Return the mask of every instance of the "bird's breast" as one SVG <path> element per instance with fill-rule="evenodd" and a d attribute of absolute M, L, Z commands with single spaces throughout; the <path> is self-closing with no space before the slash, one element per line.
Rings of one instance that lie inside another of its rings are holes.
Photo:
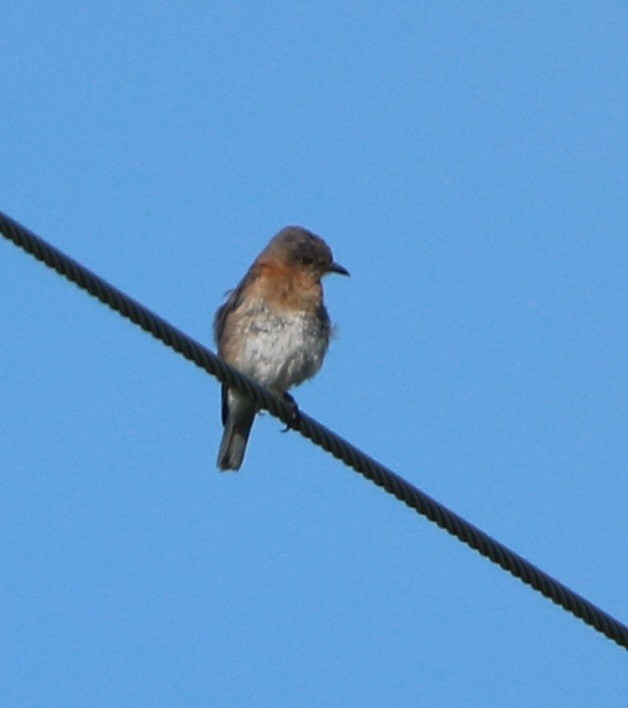
<path fill-rule="evenodd" d="M 233 341 L 231 363 L 261 383 L 278 391 L 284 391 L 313 376 L 321 366 L 328 346 L 330 329 L 329 318 L 322 304 L 315 312 L 270 308 L 263 302 L 257 301 L 238 313 L 237 334 Z"/>

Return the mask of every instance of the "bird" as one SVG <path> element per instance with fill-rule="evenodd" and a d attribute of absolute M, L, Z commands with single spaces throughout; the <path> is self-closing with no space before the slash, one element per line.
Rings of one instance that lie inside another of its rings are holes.
<path fill-rule="evenodd" d="M 219 356 L 226 362 L 261 384 L 284 396 L 293 403 L 297 415 L 296 404 L 287 391 L 315 375 L 321 367 L 328 348 L 331 332 L 331 323 L 323 298 L 322 277 L 331 272 L 349 277 L 349 271 L 334 260 L 331 249 L 321 237 L 299 226 L 287 226 L 278 232 L 257 257 L 235 289 L 229 292 L 226 300 L 217 310 L 214 321 L 214 336 Z M 222 471 L 240 469 L 255 416 L 258 411 L 257 406 L 243 395 L 223 384 L 221 392 L 221 415 L 224 428 L 217 459 L 217 466 Z"/>

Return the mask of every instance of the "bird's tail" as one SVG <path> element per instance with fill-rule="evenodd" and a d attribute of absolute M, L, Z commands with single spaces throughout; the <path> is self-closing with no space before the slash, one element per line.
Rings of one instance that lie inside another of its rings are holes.
<path fill-rule="evenodd" d="M 232 470 L 236 471 L 240 468 L 243 461 L 245 450 L 256 413 L 256 408 L 247 400 L 235 396 L 230 400 L 224 424 L 224 430 L 218 454 L 217 463 L 218 468 L 222 471 Z"/>

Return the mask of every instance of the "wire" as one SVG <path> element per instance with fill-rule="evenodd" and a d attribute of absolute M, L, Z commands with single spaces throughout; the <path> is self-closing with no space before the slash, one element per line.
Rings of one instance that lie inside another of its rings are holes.
<path fill-rule="evenodd" d="M 204 346 L 61 251 L 45 241 L 0 211 L 0 231 L 7 239 L 95 297 L 224 383 L 249 397 L 258 405 L 359 473 L 502 568 L 624 648 L 628 650 L 628 627 L 466 520 L 357 448 L 303 412 L 295 420 L 292 407 L 281 398 L 230 366 Z"/>

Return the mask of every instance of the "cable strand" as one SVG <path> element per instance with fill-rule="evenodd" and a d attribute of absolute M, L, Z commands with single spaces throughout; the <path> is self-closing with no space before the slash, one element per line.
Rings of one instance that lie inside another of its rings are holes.
<path fill-rule="evenodd" d="M 264 409 L 403 503 L 534 589 L 628 651 L 628 627 L 466 520 L 354 446 L 303 412 L 294 420 L 291 407 L 281 398 L 227 364 L 210 350 L 171 324 L 5 214 L 0 211 L 0 232 L 10 241 L 45 264 L 154 337 L 225 384 L 249 397 L 255 404 Z"/>

